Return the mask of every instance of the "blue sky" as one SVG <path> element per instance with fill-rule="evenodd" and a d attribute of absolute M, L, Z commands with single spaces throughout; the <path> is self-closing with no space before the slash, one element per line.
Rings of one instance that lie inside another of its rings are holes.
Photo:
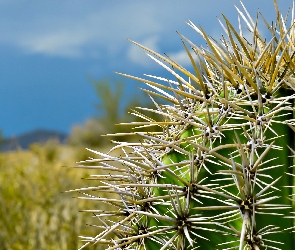
<path fill-rule="evenodd" d="M 163 70 L 137 47 L 125 39 L 129 38 L 145 45 L 161 53 L 166 53 L 184 65 L 188 67 L 188 59 L 184 56 L 180 36 L 174 31 L 178 31 L 191 39 L 196 45 L 201 45 L 203 41 L 185 22 L 189 20 L 193 21 L 195 25 L 201 26 L 211 35 L 217 38 L 221 37 L 222 31 L 216 17 L 223 13 L 234 23 L 237 19 L 237 12 L 234 5 L 242 8 L 238 0 L 190 0 L 178 1 L 174 0 L 148 1 L 127 0 L 123 1 L 101 1 L 53 0 L 47 1 L 33 0 L 29 1 L 21 0 L 0 0 L 0 104 L 1 108 L 0 117 L 0 127 L 6 137 L 17 135 L 35 129 L 41 128 L 58 130 L 62 132 L 69 133 L 73 125 L 82 124 L 87 119 L 97 114 L 94 105 L 98 100 L 88 78 L 100 79 L 105 78 L 119 78 L 112 72 L 117 71 L 138 76 L 145 73 L 155 75 L 163 74 Z M 275 18 L 273 0 L 246 0 L 245 5 L 254 18 L 259 7 L 269 21 Z M 136 89 L 142 85 L 136 82 L 125 81 L 129 94 L 128 98 L 135 98 Z M 292 0 L 278 0 L 281 10 L 285 13 L 287 8 L 292 4 Z"/>

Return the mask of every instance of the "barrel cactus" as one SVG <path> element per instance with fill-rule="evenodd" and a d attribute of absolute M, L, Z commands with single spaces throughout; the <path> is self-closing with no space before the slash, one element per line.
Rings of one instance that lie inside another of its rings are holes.
<path fill-rule="evenodd" d="M 79 198 L 92 200 L 108 204 L 110 209 L 102 211 L 98 202 L 97 209 L 85 210 L 94 216 L 98 223 L 96 236 L 81 238 L 86 242 L 81 248 L 94 244 L 103 244 L 105 249 L 136 249 L 140 250 L 161 249 L 254 249 L 295 249 L 293 205 L 293 170 L 295 121 L 293 117 L 295 92 L 295 44 L 294 9 L 285 17 L 280 13 L 276 0 L 273 0 L 277 15 L 275 22 L 269 23 L 260 15 L 258 19 L 252 19 L 243 4 L 238 9 L 238 30 L 233 26 L 225 16 L 220 22 L 225 34 L 220 40 L 208 36 L 204 30 L 188 21 L 188 25 L 201 35 L 208 47 L 199 47 L 180 34 L 184 48 L 192 66 L 190 72 L 168 56 L 163 56 L 135 42 L 131 41 L 146 51 L 148 56 L 171 73 L 171 79 L 148 75 L 144 78 L 121 74 L 126 77 L 145 83 L 149 87 L 145 90 L 154 104 L 154 109 L 138 107 L 131 112 L 135 115 L 142 118 L 142 122 L 129 124 L 136 129 L 123 135 L 140 135 L 140 140 L 132 142 L 113 141 L 114 146 L 106 153 L 90 150 L 98 157 L 81 162 L 81 167 L 99 170 L 99 174 L 91 175 L 93 186 L 74 190 L 84 195 Z M 270 34 L 269 41 L 263 37 L 258 28 L 258 20 L 263 20 Z M 159 126 L 158 132 L 146 132 L 149 126 Z M 149 119 L 149 114 L 155 113 L 161 116 L 160 120 Z M 250 41 L 243 36 L 244 29 L 252 34 Z M 145 132 L 140 132 L 140 128 L 145 128 Z"/>

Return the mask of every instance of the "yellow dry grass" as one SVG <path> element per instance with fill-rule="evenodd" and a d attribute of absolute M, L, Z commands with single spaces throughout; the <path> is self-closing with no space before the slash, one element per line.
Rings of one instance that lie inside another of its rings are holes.
<path fill-rule="evenodd" d="M 90 185 L 87 181 L 80 179 L 89 175 L 89 170 L 73 169 L 67 168 L 62 166 L 74 166 L 77 160 L 81 160 L 81 155 L 77 156 L 77 152 L 81 152 L 81 147 L 79 150 L 69 147 L 60 145 L 54 142 L 50 142 L 43 146 L 34 145 L 27 151 L 20 150 L 15 152 L 1 153 L 0 160 L 0 248 L 4 250 L 33 249 L 78 249 L 82 244 L 77 237 L 80 235 L 93 235 L 99 230 L 87 225 L 92 223 L 90 214 L 79 213 L 78 209 L 95 208 L 96 202 L 87 202 L 71 198 L 78 195 L 74 193 L 63 193 L 64 191 Z M 100 249 L 96 245 L 88 249 Z"/>

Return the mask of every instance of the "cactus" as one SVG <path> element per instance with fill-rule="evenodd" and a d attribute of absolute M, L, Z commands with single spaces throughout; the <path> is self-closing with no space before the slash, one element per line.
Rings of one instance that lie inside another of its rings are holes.
<path fill-rule="evenodd" d="M 147 52 L 148 56 L 169 72 L 175 80 L 148 75 L 144 78 L 121 74 L 126 77 L 140 81 L 148 85 L 146 91 L 155 105 L 154 109 L 139 107 L 133 110 L 133 114 L 142 118 L 142 122 L 130 123 L 136 129 L 123 135 L 139 135 L 141 140 L 132 142 L 113 141 L 114 145 L 107 154 L 91 150 L 97 157 L 82 162 L 82 167 L 96 169 L 105 173 L 89 176 L 95 182 L 95 186 L 73 190 L 83 194 L 81 198 L 107 203 L 112 209 L 105 211 L 99 209 L 83 210 L 94 215 L 98 223 L 96 236 L 82 238 L 86 242 L 81 248 L 94 244 L 102 244 L 107 249 L 162 249 L 254 249 L 295 249 L 293 205 L 293 169 L 295 121 L 293 117 L 295 92 L 295 47 L 294 6 L 289 18 L 280 13 L 276 0 L 274 2 L 277 16 L 275 22 L 270 24 L 261 16 L 271 36 L 269 41 L 263 38 L 258 29 L 258 19 L 253 20 L 242 3 L 240 9 L 236 7 L 239 17 L 239 30 L 235 28 L 224 15 L 220 23 L 226 35 L 219 40 L 212 38 L 191 22 L 187 23 L 206 40 L 207 47 L 198 47 L 180 33 L 184 48 L 192 65 L 192 73 L 167 56 L 163 56 L 135 42 L 131 41 Z M 140 127 L 159 126 L 159 132 L 140 132 Z M 252 35 L 252 40 L 247 40 L 243 34 L 243 24 Z M 155 113 L 162 116 L 162 120 L 157 121 L 149 118 L 149 113 Z"/>

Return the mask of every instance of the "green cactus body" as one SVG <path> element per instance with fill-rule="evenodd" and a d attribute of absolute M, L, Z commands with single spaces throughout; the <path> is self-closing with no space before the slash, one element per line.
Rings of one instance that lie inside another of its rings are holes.
<path fill-rule="evenodd" d="M 138 108 L 147 121 L 136 123 L 139 127 L 154 124 L 163 130 L 159 133 L 131 132 L 142 137 L 142 141 L 130 143 L 119 142 L 106 154 L 93 151 L 99 158 L 83 162 L 86 167 L 107 171 L 107 175 L 95 175 L 90 178 L 99 181 L 99 186 L 74 190 L 86 194 L 81 198 L 106 202 L 114 207 L 114 211 L 85 210 L 94 214 L 102 224 L 96 236 L 85 238 L 86 242 L 81 248 L 92 244 L 103 243 L 110 249 L 178 249 L 237 249 L 241 250 L 276 249 L 295 249 L 295 241 L 293 232 L 294 226 L 292 210 L 294 182 L 293 178 L 294 136 L 295 61 L 293 57 L 295 53 L 295 30 L 293 26 L 287 29 L 286 19 L 282 17 L 275 0 L 277 19 L 275 25 L 265 24 L 273 37 L 269 44 L 262 38 L 255 23 L 242 4 L 245 14 L 238 10 L 240 16 L 253 36 L 253 41 L 248 41 L 244 38 L 242 29 L 237 32 L 225 16 L 223 27 L 228 39 L 223 38 L 220 42 L 211 38 L 191 22 L 187 23 L 204 38 L 208 48 L 199 48 L 182 35 L 184 47 L 192 64 L 193 72 L 188 71 L 168 57 L 163 56 L 139 44 L 134 43 L 145 50 L 150 57 L 166 69 L 175 77 L 176 81 L 150 76 L 151 80 L 120 74 L 145 83 L 153 90 L 145 89 L 157 108 L 153 109 Z M 163 121 L 151 122 L 146 112 L 153 112 L 163 116 Z M 116 195 L 116 198 L 100 198 L 100 192 L 108 192 Z M 164 99 L 166 104 L 161 105 L 153 99 L 153 95 Z M 112 153 L 119 149 L 123 150 L 120 157 Z M 197 63 L 193 57 L 193 53 L 198 57 Z M 94 162 L 99 162 L 99 166 L 93 166 Z"/>

